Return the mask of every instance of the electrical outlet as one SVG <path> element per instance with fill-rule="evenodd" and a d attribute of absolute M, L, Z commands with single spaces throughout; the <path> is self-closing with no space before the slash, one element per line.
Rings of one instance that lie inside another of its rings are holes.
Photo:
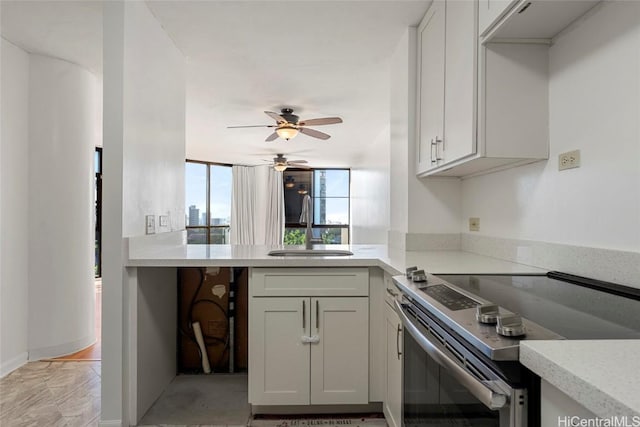
<path fill-rule="evenodd" d="M 145 218 L 146 234 L 155 234 L 155 216 L 153 215 L 146 215 Z"/>
<path fill-rule="evenodd" d="M 561 171 L 567 169 L 576 168 L 580 167 L 580 150 L 568 151 L 570 152 L 561 153 L 558 158 L 558 170 Z"/>
<path fill-rule="evenodd" d="M 478 218 L 469 218 L 469 231 L 479 231 L 480 229 L 480 219 Z"/>
<path fill-rule="evenodd" d="M 160 215 L 159 218 L 159 227 L 164 227 L 164 228 L 168 227 L 168 222 L 169 218 L 168 215 Z"/>

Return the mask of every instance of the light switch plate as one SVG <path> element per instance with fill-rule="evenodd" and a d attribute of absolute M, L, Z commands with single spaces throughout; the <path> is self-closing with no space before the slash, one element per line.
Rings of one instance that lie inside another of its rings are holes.
<path fill-rule="evenodd" d="M 153 215 L 147 215 L 145 216 L 146 234 L 155 234 L 155 216 Z"/>
<path fill-rule="evenodd" d="M 159 227 L 168 227 L 168 215 L 160 215 L 159 218 Z"/>

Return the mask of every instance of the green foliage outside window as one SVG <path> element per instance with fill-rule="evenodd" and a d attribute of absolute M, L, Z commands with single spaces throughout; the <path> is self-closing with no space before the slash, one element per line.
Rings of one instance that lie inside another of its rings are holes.
<path fill-rule="evenodd" d="M 300 245 L 305 244 L 306 239 L 305 237 L 305 233 L 299 229 L 286 229 L 284 237 L 284 245 Z"/>

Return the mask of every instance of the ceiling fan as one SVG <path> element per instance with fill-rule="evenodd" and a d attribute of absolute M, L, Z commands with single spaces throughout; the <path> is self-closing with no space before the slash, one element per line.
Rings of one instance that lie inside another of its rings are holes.
<path fill-rule="evenodd" d="M 341 117 L 330 117 L 305 120 L 299 120 L 299 116 L 293 114 L 293 109 L 289 108 L 282 108 L 280 114 L 269 111 L 264 111 L 267 115 L 276 121 L 276 125 L 260 125 L 238 126 L 228 126 L 228 128 L 238 128 L 261 127 L 276 128 L 274 132 L 265 139 L 265 141 L 272 141 L 279 137 L 288 140 L 293 138 L 300 133 L 319 139 L 326 140 L 330 138 L 330 135 L 307 127 L 308 126 L 313 126 L 343 123 Z"/>
<path fill-rule="evenodd" d="M 273 158 L 273 166 L 275 170 L 281 172 L 285 170 L 289 167 L 301 168 L 306 169 L 310 167 L 303 164 L 309 163 L 305 160 L 293 160 L 289 161 L 283 154 L 277 154 L 277 156 Z"/>

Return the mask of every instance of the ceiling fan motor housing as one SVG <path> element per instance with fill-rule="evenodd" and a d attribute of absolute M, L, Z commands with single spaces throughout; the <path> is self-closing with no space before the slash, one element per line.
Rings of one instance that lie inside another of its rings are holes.
<path fill-rule="evenodd" d="M 281 116 L 288 122 L 292 124 L 296 124 L 299 120 L 299 116 L 293 114 L 293 109 L 289 108 L 282 108 L 281 111 Z"/>

